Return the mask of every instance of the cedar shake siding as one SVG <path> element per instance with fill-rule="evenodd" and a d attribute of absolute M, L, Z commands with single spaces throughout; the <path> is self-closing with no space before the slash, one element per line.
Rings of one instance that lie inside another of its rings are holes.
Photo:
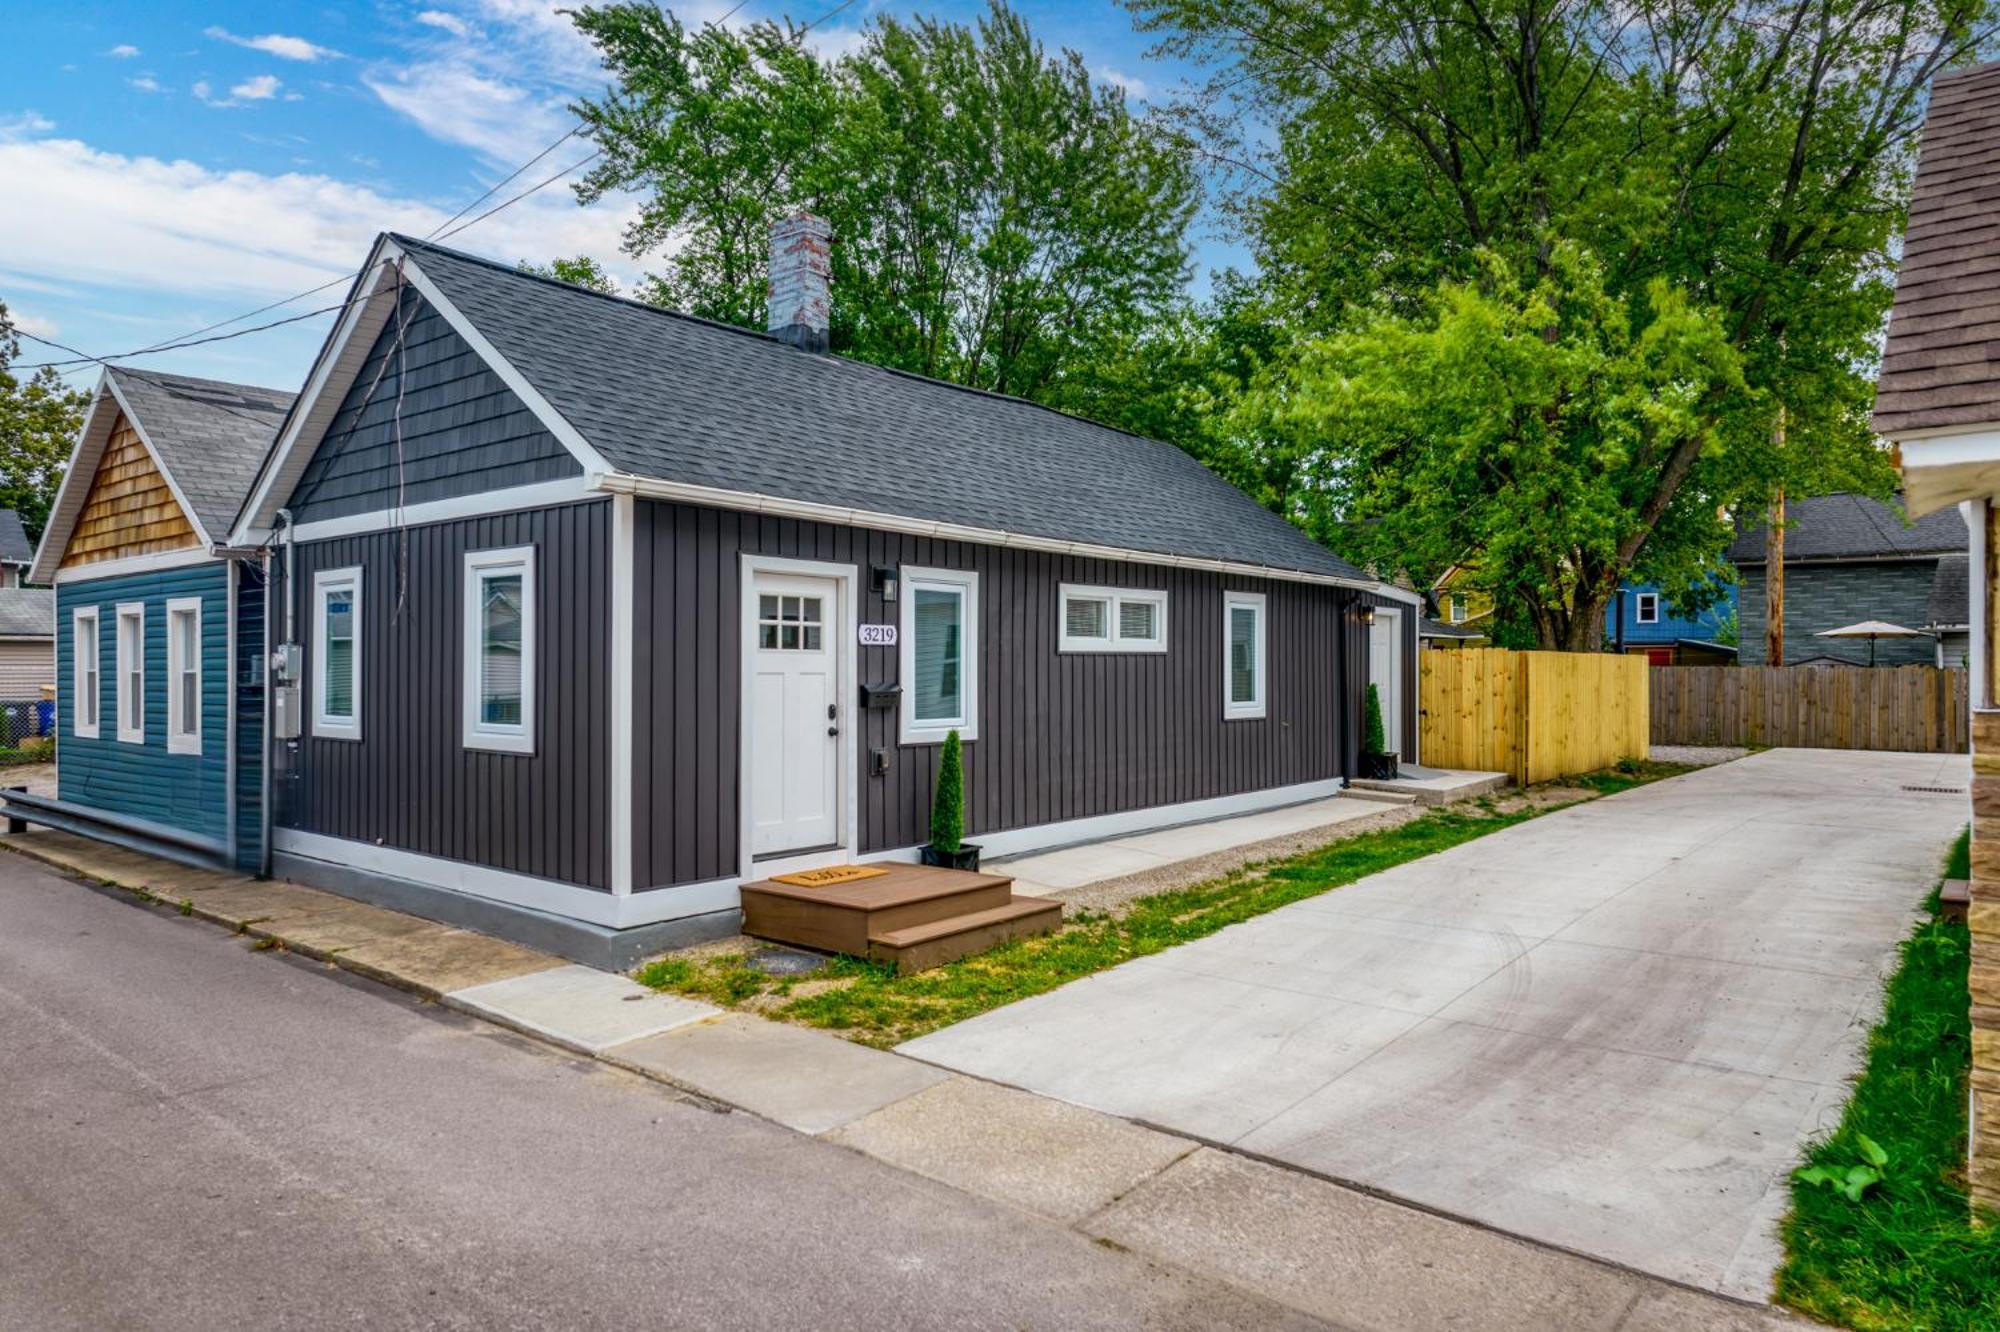
<path fill-rule="evenodd" d="M 579 476 L 581 465 L 453 329 L 409 287 L 373 347 L 289 501 L 297 521 L 307 522 Z"/>
<path fill-rule="evenodd" d="M 298 544 L 292 554 L 297 639 L 305 657 L 299 761 L 274 770 L 276 826 L 451 859 L 591 888 L 608 888 L 610 501 L 597 501 Z M 468 749 L 462 744 L 463 560 L 467 552 L 531 545 L 536 551 L 536 748 L 531 755 Z M 360 741 L 312 735 L 313 639 L 311 588 L 316 571 L 362 568 Z"/>
<path fill-rule="evenodd" d="M 1079 558 L 685 505 L 639 501 L 635 509 L 634 884 L 640 890 L 728 877 L 740 873 L 739 732 L 742 628 L 740 555 L 748 553 L 854 566 L 861 623 L 898 623 L 898 610 L 872 591 L 870 570 L 877 566 L 975 570 L 979 575 L 977 739 L 966 743 L 968 836 L 1337 778 L 1352 771 L 1358 746 L 1360 689 L 1347 689 L 1342 673 L 1366 670 L 1366 630 L 1349 611 L 1358 604 L 1398 605 L 1336 587 Z M 912 846 L 925 841 L 939 746 L 899 744 L 899 709 L 861 709 L 859 685 L 895 683 L 900 665 L 896 648 L 856 648 L 858 679 L 843 682 L 842 724 L 856 725 L 861 854 Z M 1059 586 L 1066 582 L 1167 592 L 1168 651 L 1161 653 L 1058 653 Z M 1268 701 L 1264 719 L 1223 720 L 1222 595 L 1227 588 L 1267 595 Z M 1415 736 L 1415 614 L 1405 605 L 1405 736 Z M 873 775 L 871 755 L 888 751 L 889 773 Z"/>

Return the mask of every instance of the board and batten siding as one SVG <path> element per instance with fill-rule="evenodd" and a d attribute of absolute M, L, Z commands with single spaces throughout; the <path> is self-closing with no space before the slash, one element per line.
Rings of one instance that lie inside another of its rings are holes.
<path fill-rule="evenodd" d="M 406 288 L 288 502 L 296 520 L 304 523 L 582 475 L 582 467 L 459 334 L 411 288 Z"/>
<path fill-rule="evenodd" d="M 608 889 L 610 500 L 493 515 L 300 544 L 292 550 L 297 638 L 304 652 L 303 730 L 297 762 L 273 769 L 277 826 L 455 860 L 590 888 Z M 463 580 L 467 552 L 520 546 L 536 548 L 536 749 L 531 755 L 466 749 L 462 744 Z M 315 572 L 350 567 L 362 569 L 361 740 L 313 737 L 312 583 Z"/>
<path fill-rule="evenodd" d="M 263 778 L 265 762 L 265 582 L 261 567 L 250 561 L 239 561 L 235 567 L 237 607 L 234 676 L 229 686 L 235 690 L 237 763 L 235 781 L 236 809 L 236 864 L 243 869 L 262 870 L 264 857 Z"/>
<path fill-rule="evenodd" d="M 897 623 L 897 611 L 870 588 L 872 566 L 967 569 L 979 572 L 978 738 L 966 744 L 968 836 L 1337 778 L 1353 770 L 1359 691 L 1345 688 L 1343 672 L 1366 669 L 1366 630 L 1350 612 L 1357 598 L 1346 589 L 969 544 L 642 499 L 635 510 L 634 883 L 639 890 L 733 876 L 739 872 L 739 709 L 741 705 L 741 553 L 851 565 L 856 569 L 862 623 Z M 843 683 L 843 720 L 859 726 L 857 766 L 861 853 L 907 847 L 925 841 L 939 746 L 899 744 L 897 709 L 861 709 L 858 684 L 895 684 L 900 664 L 896 648 L 856 648 L 860 680 Z M 1058 653 L 1059 587 L 1068 582 L 1167 592 L 1169 651 L 1154 654 Z M 1267 595 L 1268 708 L 1263 720 L 1223 720 L 1223 591 L 1252 590 Z M 1407 612 L 1406 696 L 1414 704 L 1415 617 Z M 875 750 L 891 755 L 887 775 L 870 773 Z"/>
<path fill-rule="evenodd" d="M 63 801 L 168 825 L 219 841 L 228 839 L 228 570 L 221 560 L 186 567 L 105 579 L 61 583 L 57 589 L 58 795 Z M 193 755 L 168 752 L 167 601 L 197 595 L 201 600 L 202 670 L 201 754 Z M 144 603 L 144 743 L 118 741 L 116 634 L 119 603 Z M 99 728 L 95 740 L 74 735 L 74 610 L 91 604 L 99 608 Z"/>

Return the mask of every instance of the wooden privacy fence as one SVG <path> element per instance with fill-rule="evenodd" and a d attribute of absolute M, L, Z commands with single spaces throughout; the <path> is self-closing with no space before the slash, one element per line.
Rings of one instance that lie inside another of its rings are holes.
<path fill-rule="evenodd" d="M 1785 746 L 1965 753 L 1969 722 L 1966 672 L 1962 668 L 1911 665 L 1889 668 L 1830 666 L 1754 667 L 1672 666 L 1651 671 L 1651 740 L 1656 744 Z"/>
<path fill-rule="evenodd" d="M 1645 657 L 1595 653 L 1522 652 L 1504 649 L 1428 650 L 1420 654 L 1420 760 L 1429 766 L 1509 772 L 1521 784 L 1605 768 L 1626 757 L 1646 757 L 1649 731 Z"/>

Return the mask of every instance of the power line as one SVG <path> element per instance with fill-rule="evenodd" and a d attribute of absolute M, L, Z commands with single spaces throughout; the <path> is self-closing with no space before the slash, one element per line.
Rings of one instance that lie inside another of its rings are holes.
<path fill-rule="evenodd" d="M 542 180 L 527 190 L 504 201 L 450 230 L 425 239 L 445 240 L 496 214 L 602 156 L 602 147 L 593 150 L 590 154 Z"/>
<path fill-rule="evenodd" d="M 532 167 L 544 159 L 564 143 L 582 131 L 582 125 L 576 125 L 486 191 L 452 215 L 426 235 L 425 239 L 434 239 L 441 232 Z"/>

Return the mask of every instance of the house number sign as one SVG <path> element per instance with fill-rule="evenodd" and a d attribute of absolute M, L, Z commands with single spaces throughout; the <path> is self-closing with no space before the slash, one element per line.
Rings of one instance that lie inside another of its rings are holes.
<path fill-rule="evenodd" d="M 894 624 L 870 624 L 864 623 L 859 625 L 859 641 L 862 646 L 896 646 L 898 642 L 898 626 Z"/>

